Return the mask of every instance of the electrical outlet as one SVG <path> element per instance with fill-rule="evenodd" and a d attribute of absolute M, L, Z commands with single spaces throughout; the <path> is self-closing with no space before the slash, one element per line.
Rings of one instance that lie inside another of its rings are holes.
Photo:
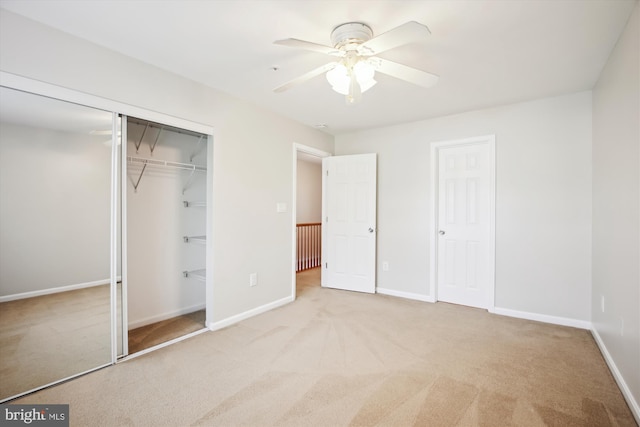
<path fill-rule="evenodd" d="M 601 296 L 601 312 L 604 313 L 605 311 L 605 297 L 603 296 Z"/>
<path fill-rule="evenodd" d="M 257 274 L 258 273 L 251 273 L 250 276 L 250 283 L 249 283 L 251 287 L 252 287 L 256 286 L 258 281 Z"/>
<path fill-rule="evenodd" d="M 382 270 L 386 272 L 387 271 L 389 271 L 389 263 L 385 261 L 385 262 L 382 263 Z"/>

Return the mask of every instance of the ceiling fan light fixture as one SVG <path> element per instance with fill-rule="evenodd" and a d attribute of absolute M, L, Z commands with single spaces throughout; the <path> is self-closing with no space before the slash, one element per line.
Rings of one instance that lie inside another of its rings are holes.
<path fill-rule="evenodd" d="M 326 73 L 326 78 L 331 85 L 334 91 L 343 95 L 348 95 L 350 91 L 351 79 L 353 74 L 353 76 L 359 84 L 361 93 L 367 91 L 377 83 L 374 78 L 375 74 L 375 70 L 373 66 L 366 61 L 360 59 L 352 68 L 352 74 L 349 70 L 342 62 Z"/>
<path fill-rule="evenodd" d="M 340 63 L 335 67 L 326 73 L 327 80 L 332 86 L 333 90 L 343 95 L 347 95 L 349 91 L 350 80 L 351 80 L 347 67 L 344 64 Z"/>
<path fill-rule="evenodd" d="M 374 78 L 375 74 L 375 68 L 368 62 L 364 60 L 360 60 L 354 65 L 353 69 L 353 73 L 360 86 L 362 92 L 367 91 L 377 83 Z"/>

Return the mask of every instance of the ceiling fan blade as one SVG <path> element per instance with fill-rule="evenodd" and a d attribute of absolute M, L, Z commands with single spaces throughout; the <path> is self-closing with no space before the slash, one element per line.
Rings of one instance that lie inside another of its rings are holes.
<path fill-rule="evenodd" d="M 399 46 L 413 42 L 424 38 L 430 34 L 429 28 L 415 21 L 410 21 L 393 29 L 379 35 L 364 43 L 358 47 L 358 54 L 365 56 L 372 56 Z"/>
<path fill-rule="evenodd" d="M 279 93 L 283 92 L 293 87 L 303 83 L 336 67 L 339 64 L 336 62 L 331 62 L 306 73 L 278 87 L 273 90 L 274 92 Z"/>
<path fill-rule="evenodd" d="M 428 88 L 434 85 L 438 82 L 439 76 L 401 64 L 380 58 L 370 58 L 369 60 L 376 70 L 382 73 L 411 83 L 423 87 Z"/>
<path fill-rule="evenodd" d="M 274 44 L 295 48 L 322 53 L 329 55 L 336 56 L 344 56 L 344 52 L 341 51 L 332 47 L 327 46 L 306 41 L 297 39 L 290 38 L 286 39 L 274 41 Z"/>

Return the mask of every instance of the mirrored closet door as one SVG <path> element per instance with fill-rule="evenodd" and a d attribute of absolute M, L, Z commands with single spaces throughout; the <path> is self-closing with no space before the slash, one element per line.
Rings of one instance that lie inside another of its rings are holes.
<path fill-rule="evenodd" d="M 0 401 L 22 394 L 112 363 L 115 358 L 114 345 L 122 335 L 117 333 L 112 317 L 122 305 L 113 296 L 118 295 L 119 253 L 114 246 L 120 244 L 118 228 L 120 221 L 114 215 L 113 194 L 119 192 L 117 135 L 113 135 L 115 115 L 109 112 L 12 89 L 0 87 Z"/>

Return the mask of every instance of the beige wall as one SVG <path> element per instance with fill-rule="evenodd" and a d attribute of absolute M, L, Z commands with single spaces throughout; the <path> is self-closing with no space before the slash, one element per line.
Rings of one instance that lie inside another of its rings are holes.
<path fill-rule="evenodd" d="M 625 383 L 629 391 L 634 397 L 635 414 L 640 423 L 640 53 L 640 6 L 636 5 L 635 10 L 601 74 L 593 93 L 593 261 L 592 316 L 593 326 Z M 601 306 L 604 298 L 604 312 Z"/>
<path fill-rule="evenodd" d="M 308 223 L 321 222 L 322 212 L 322 167 L 320 163 L 298 160 L 297 165 L 297 210 L 296 208 L 297 223 Z"/>
<path fill-rule="evenodd" d="M 16 124 L 0 123 L 0 237 L 0 298 L 17 298 L 26 293 L 31 296 L 40 292 L 51 292 L 51 288 L 109 283 L 110 183 L 111 147 L 102 144 L 108 137 L 77 132 L 38 128 Z M 108 124 L 111 115 L 105 113 Z"/>

